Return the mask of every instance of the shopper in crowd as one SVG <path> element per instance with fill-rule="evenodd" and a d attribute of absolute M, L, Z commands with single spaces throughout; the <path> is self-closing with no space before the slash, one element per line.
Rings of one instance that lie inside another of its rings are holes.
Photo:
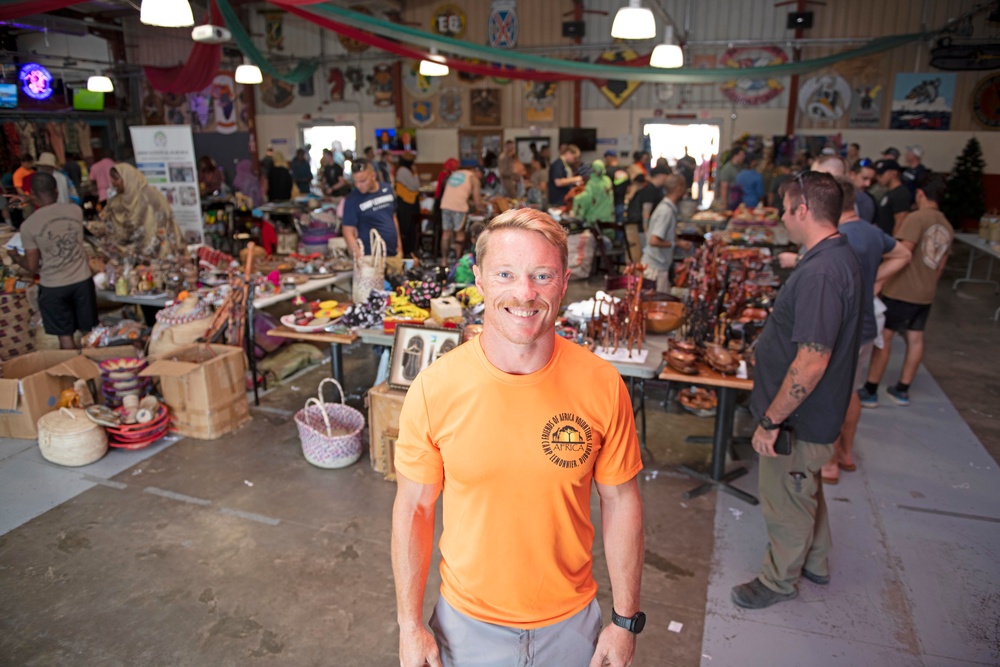
<path fill-rule="evenodd" d="M 822 465 L 832 458 L 832 444 L 840 433 L 851 390 L 851 383 L 857 360 L 863 287 L 858 256 L 837 229 L 844 197 L 834 177 L 824 173 L 806 172 L 788 182 L 784 194 L 784 221 L 791 240 L 807 249 L 804 256 L 781 290 L 756 345 L 755 381 L 751 397 L 751 411 L 759 422 L 751 441 L 759 456 L 759 486 L 761 505 L 767 528 L 768 544 L 759 577 L 733 588 L 731 598 L 740 608 L 759 609 L 795 597 L 800 576 L 820 585 L 829 583 L 830 532 L 820 473 Z M 775 446 L 779 438 L 790 445 L 790 455 L 776 455 Z"/>
<path fill-rule="evenodd" d="M 875 223 L 887 234 L 892 235 L 912 208 L 913 204 L 913 197 L 907 187 L 902 184 L 900 176 L 901 172 L 900 165 L 894 160 L 883 159 L 875 164 L 875 170 L 879 184 L 885 192 L 878 200 Z"/>
<path fill-rule="evenodd" d="M 225 180 L 225 175 L 222 167 L 217 164 L 213 158 L 207 155 L 203 155 L 199 160 L 199 183 L 202 196 L 210 197 L 210 196 L 224 193 L 226 185 Z"/>
<path fill-rule="evenodd" d="M 393 156 L 390 151 L 384 150 L 379 152 L 378 159 L 374 164 L 376 170 L 380 181 L 386 183 L 394 183 L 393 164 Z"/>
<path fill-rule="evenodd" d="M 338 163 L 333 152 L 328 149 L 324 149 L 324 157 L 329 151 L 329 159 L 325 161 L 321 160 L 321 167 L 320 176 L 321 186 L 324 196 L 333 196 L 335 197 L 344 196 L 350 192 L 351 186 L 345 178 L 344 169 L 342 163 Z"/>
<path fill-rule="evenodd" d="M 242 193 L 250 199 L 254 207 L 259 206 L 264 202 L 260 186 L 260 178 L 253 173 L 253 165 L 249 159 L 244 159 L 237 162 L 233 186 L 236 191 Z"/>
<path fill-rule="evenodd" d="M 531 171 L 528 182 L 527 200 L 530 205 L 537 207 L 544 206 L 547 200 L 548 171 L 543 164 L 539 156 L 533 158 L 531 164 Z"/>
<path fill-rule="evenodd" d="M 412 153 L 404 153 L 399 158 L 399 162 L 396 172 L 394 190 L 396 197 L 396 212 L 401 238 L 402 250 L 404 257 L 409 257 L 417 250 L 420 233 L 421 215 L 420 217 L 419 194 L 420 180 L 414 168 L 414 161 L 416 156 Z"/>
<path fill-rule="evenodd" d="M 28 195 L 28 191 L 24 186 L 24 179 L 35 173 L 33 168 L 34 160 L 30 154 L 26 153 L 21 156 L 19 168 L 14 171 L 13 178 L 13 184 L 16 194 L 23 195 Z"/>
<path fill-rule="evenodd" d="M 91 181 L 96 185 L 98 200 L 101 206 L 104 206 L 109 198 L 109 193 L 108 191 L 111 186 L 110 172 L 115 167 L 115 162 L 110 158 L 104 157 L 91 164 L 89 171 Z"/>
<path fill-rule="evenodd" d="M 714 156 L 708 156 L 702 155 L 702 161 L 697 166 L 695 173 L 695 179 L 698 185 L 697 193 L 695 199 L 699 206 L 703 206 L 706 189 L 706 185 L 711 175 Z"/>
<path fill-rule="evenodd" d="M 876 202 L 880 202 L 888 189 L 881 184 L 878 177 L 868 191 Z M 899 150 L 894 147 L 887 147 L 879 156 L 878 161 L 893 161 L 898 162 L 901 155 Z"/>
<path fill-rule="evenodd" d="M 456 260 L 462 256 L 465 242 L 466 219 L 470 209 L 470 200 L 475 211 L 483 211 L 485 207 L 481 192 L 480 177 L 477 169 L 457 169 L 447 179 L 441 199 L 441 242 L 440 247 L 443 263 L 448 265 L 450 258 L 448 253 L 453 252 Z"/>
<path fill-rule="evenodd" d="M 583 178 L 576 174 L 576 169 L 579 163 L 581 152 L 576 145 L 568 145 L 557 160 L 553 161 L 549 168 L 547 189 L 549 205 L 553 207 L 563 207 L 567 195 L 572 188 L 583 183 Z"/>
<path fill-rule="evenodd" d="M 519 198 L 523 196 L 523 189 L 522 178 L 525 172 L 523 164 L 517 159 L 515 141 L 509 140 L 504 143 L 504 148 L 498 160 L 498 169 L 502 187 L 502 194 L 509 198 Z"/>
<path fill-rule="evenodd" d="M 778 213 L 779 217 L 784 214 L 783 203 L 782 188 L 792 177 L 791 165 L 788 158 L 784 157 L 777 160 L 775 164 L 774 175 L 772 179 L 772 185 L 767 197 L 767 205 L 778 209 Z"/>
<path fill-rule="evenodd" d="M 551 156 L 551 148 L 550 144 L 546 143 L 539 149 L 540 161 L 542 168 L 547 170 L 551 164 L 552 161 Z"/>
<path fill-rule="evenodd" d="M 910 405 L 909 390 L 923 357 L 925 329 L 938 282 L 944 269 L 954 236 L 951 224 L 938 208 L 946 190 L 944 179 L 931 173 L 917 189 L 917 210 L 906 216 L 895 235 L 902 245 L 912 252 L 912 258 L 903 270 L 888 280 L 882 292 L 882 298 L 885 304 L 885 328 L 889 333 L 883 336 L 883 346 L 874 350 L 866 384 L 860 393 L 862 405 L 869 408 L 878 406 L 877 389 L 889 361 L 893 332 L 902 335 L 907 348 L 899 381 L 886 389 L 890 398 L 899 405 Z"/>
<path fill-rule="evenodd" d="M 679 218 L 678 204 L 687 192 L 687 183 L 683 176 L 675 174 L 666 177 L 665 186 L 666 194 L 653 211 L 649 219 L 649 226 L 646 235 L 646 243 L 642 256 L 642 264 L 646 265 L 645 277 L 656 282 L 656 292 L 669 293 L 671 285 L 671 268 L 673 263 L 675 246 L 680 246 L 685 249 L 690 248 L 691 242 L 676 240 L 677 225 Z"/>
<path fill-rule="evenodd" d="M 573 216 L 587 223 L 607 223 L 614 222 L 614 199 L 612 181 L 606 174 L 605 163 L 601 160 L 594 160 L 591 165 L 590 173 L 584 190 L 573 199 L 572 210 Z"/>
<path fill-rule="evenodd" d="M 67 153 L 66 157 L 66 161 L 63 166 L 63 170 L 67 177 L 75 188 L 79 190 L 83 182 L 83 171 L 78 153 Z"/>
<path fill-rule="evenodd" d="M 480 164 L 480 187 L 484 198 L 490 198 L 502 195 L 502 186 L 499 172 L 497 168 L 497 154 L 490 150 L 486 150 L 483 155 Z"/>
<path fill-rule="evenodd" d="M 687 154 L 687 147 L 685 147 L 685 154 L 677 160 L 675 172 L 683 177 L 687 187 L 689 193 L 694 183 L 694 176 L 697 165 L 693 157 Z"/>
<path fill-rule="evenodd" d="M 397 596 L 401 665 L 511 665 L 527 654 L 533 664 L 572 667 L 632 664 L 637 634 L 645 623 L 639 600 L 644 551 L 641 501 L 636 476 L 642 467 L 628 391 L 614 367 L 557 335 L 554 327 L 568 282 L 566 232 L 545 213 L 530 209 L 516 209 L 497 215 L 477 241 L 476 283 L 486 302 L 482 333 L 422 371 L 408 391 L 402 409 L 394 459 L 398 486 L 393 512 L 392 560 Z M 612 623 L 602 629 L 591 555 L 594 532 L 590 512 L 593 481 L 601 498 L 602 528 L 613 597 Z M 444 507 L 440 596 L 427 629 L 421 612 L 434 539 L 435 507 L 442 492 Z"/>
<path fill-rule="evenodd" d="M 922 146 L 918 145 L 912 145 L 906 147 L 903 155 L 906 166 L 901 175 L 901 181 L 910 191 L 914 196 L 919 183 L 923 182 L 923 180 L 929 172 L 926 166 L 922 164 L 922 160 L 924 153 Z"/>
<path fill-rule="evenodd" d="M 644 159 L 646 154 L 642 151 L 634 151 L 632 155 L 633 162 L 627 167 L 631 182 L 635 182 L 638 176 L 641 175 L 645 177 L 648 177 L 650 170 L 649 162 Z"/>
<path fill-rule="evenodd" d="M 401 255 L 400 230 L 396 214 L 396 200 L 389 183 L 380 182 L 371 163 L 361 157 L 352 163 L 354 189 L 345 197 L 342 224 L 342 232 L 348 247 L 353 254 L 371 255 L 370 236 L 371 230 L 376 230 L 385 242 L 387 255 L 392 256 Z M 357 242 L 360 238 L 364 249 L 359 249 Z"/>
<path fill-rule="evenodd" d="M 6 187 L 0 181 L 0 218 L 3 224 L 12 225 L 15 223 L 14 222 L 8 200 L 10 196 Z"/>
<path fill-rule="evenodd" d="M 746 159 L 746 151 L 741 147 L 735 147 L 731 152 L 729 160 L 723 165 L 719 171 L 716 183 L 716 196 L 713 203 L 714 207 L 734 209 L 741 202 L 741 197 L 736 180 Z"/>
<path fill-rule="evenodd" d="M 663 189 L 667 178 L 670 174 L 669 170 L 657 167 L 652 170 L 648 178 L 642 175 L 637 176 L 632 185 L 633 193 L 626 201 L 626 212 L 625 231 L 630 260 L 637 263 L 640 259 L 644 245 L 644 235 L 648 227 L 648 221 L 652 213 L 663 197 Z"/>
<path fill-rule="evenodd" d="M 273 151 L 271 157 L 272 161 L 272 165 L 268 173 L 267 182 L 267 195 L 268 201 L 274 202 L 281 201 L 287 201 L 292 198 L 293 180 L 286 160 L 283 154 L 279 151 Z"/>
<path fill-rule="evenodd" d="M 53 176 L 57 184 L 57 203 L 63 204 L 68 203 L 79 204 L 80 200 L 76 189 L 66 175 L 58 169 L 55 155 L 50 152 L 43 152 L 36 163 L 35 166 L 38 172 L 43 173 L 47 173 Z"/>
<path fill-rule="evenodd" d="M 860 153 L 860 145 L 857 143 L 850 143 L 847 148 L 845 159 L 851 169 L 861 158 Z"/>
<path fill-rule="evenodd" d="M 266 149 L 265 156 L 261 161 L 261 177 L 263 182 L 267 183 L 270 173 L 270 171 L 274 164 L 274 149 L 270 146 Z"/>
<path fill-rule="evenodd" d="M 119 162 L 110 172 L 111 183 L 116 194 L 110 199 L 101 214 L 103 221 L 103 229 L 91 227 L 91 231 L 116 245 L 127 256 L 150 259 L 161 258 L 183 252 L 186 246 L 183 235 L 175 220 L 172 209 L 160 190 L 149 184 L 144 175 L 131 165 Z"/>
<path fill-rule="evenodd" d="M 619 159 L 617 154 L 613 151 L 605 151 L 604 160 L 608 176 L 611 178 L 613 190 L 614 200 L 615 222 L 620 225 L 624 223 L 625 217 L 625 199 L 629 188 L 630 180 L 627 170 L 623 168 L 619 167 Z"/>
<path fill-rule="evenodd" d="M 857 255 L 861 266 L 863 287 L 862 316 L 858 359 L 850 399 L 839 438 L 835 441 L 833 458 L 822 468 L 821 476 L 825 484 L 838 484 L 840 470 L 851 472 L 857 469 L 853 454 L 853 445 L 861 411 L 861 402 L 857 391 L 863 387 L 875 340 L 880 335 L 875 314 L 875 298 L 887 279 L 904 268 L 910 260 L 911 255 L 908 249 L 891 237 L 858 216 L 854 202 L 856 189 L 852 179 L 845 177 L 838 178 L 844 197 L 838 231 L 844 236 Z"/>
<path fill-rule="evenodd" d="M 876 217 L 877 203 L 868 191 L 876 176 L 873 162 L 867 158 L 861 158 L 852 165 L 850 171 L 852 181 L 855 187 L 856 195 L 856 205 L 859 218 L 873 224 Z"/>
<path fill-rule="evenodd" d="M 96 292 L 84 247 L 84 230 L 82 209 L 75 204 L 58 202 L 57 183 L 52 174 L 41 172 L 33 177 L 32 198 L 37 210 L 19 227 L 25 254 L 8 253 L 15 263 L 32 274 L 40 274 L 39 307 L 45 332 L 58 338 L 61 349 L 73 349 L 77 347 L 74 336 L 77 331 L 87 333 L 98 324 Z"/>
<path fill-rule="evenodd" d="M 314 177 L 307 152 L 304 148 L 299 148 L 296 153 L 291 163 L 290 168 L 293 180 L 300 194 L 305 195 L 309 194 L 311 190 L 311 185 Z"/>
<path fill-rule="evenodd" d="M 750 208 L 754 208 L 762 202 L 765 193 L 764 188 L 763 176 L 757 171 L 760 161 L 757 157 L 748 162 L 744 162 L 743 168 L 736 177 L 735 184 L 740 190 L 740 202 Z"/>

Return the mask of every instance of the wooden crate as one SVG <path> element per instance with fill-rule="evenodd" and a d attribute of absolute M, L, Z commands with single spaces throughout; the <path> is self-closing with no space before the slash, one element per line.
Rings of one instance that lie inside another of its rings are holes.
<path fill-rule="evenodd" d="M 400 412 L 406 392 L 389 388 L 386 382 L 370 389 L 367 397 L 369 418 L 370 460 L 372 468 L 383 475 L 386 480 L 392 481 L 396 479 L 393 463 L 395 444 L 398 434 Z"/>

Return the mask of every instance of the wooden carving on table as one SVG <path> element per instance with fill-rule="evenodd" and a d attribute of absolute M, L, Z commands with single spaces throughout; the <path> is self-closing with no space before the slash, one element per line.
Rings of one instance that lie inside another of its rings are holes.
<path fill-rule="evenodd" d="M 630 353 L 634 350 L 641 351 L 645 335 L 645 311 L 641 306 L 641 291 L 643 274 L 647 267 L 641 264 L 631 264 L 626 267 L 624 274 L 627 278 L 626 295 L 617 301 L 612 297 L 607 295 L 602 299 L 595 299 L 590 323 L 588 329 L 595 345 L 613 354 L 620 347 L 625 347 Z"/>

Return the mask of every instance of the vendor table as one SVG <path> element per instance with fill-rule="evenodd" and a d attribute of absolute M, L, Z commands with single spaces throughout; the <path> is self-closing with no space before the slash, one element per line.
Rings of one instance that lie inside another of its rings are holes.
<path fill-rule="evenodd" d="M 965 276 L 954 281 L 952 285 L 952 291 L 956 290 L 961 283 L 992 284 L 996 293 L 1000 293 L 1000 282 L 992 279 L 992 271 L 994 258 L 1000 258 L 1000 253 L 994 249 L 991 243 L 975 234 L 965 233 L 955 234 L 955 240 L 969 246 L 970 252 Z M 971 277 L 977 252 L 984 254 L 988 257 L 986 279 L 975 279 Z M 993 320 L 1000 320 L 1000 307 L 994 313 Z"/>
<path fill-rule="evenodd" d="M 301 341 L 321 342 L 330 344 L 331 352 L 331 363 L 332 377 L 338 381 L 343 387 L 345 383 L 343 373 L 342 352 L 341 345 L 353 343 L 359 337 L 352 332 L 342 334 L 334 333 L 304 333 L 296 331 L 286 326 L 281 326 L 268 331 L 267 335 Z"/>
<path fill-rule="evenodd" d="M 655 379 L 663 363 L 662 354 L 667 348 L 667 336 L 650 336 L 643 342 L 643 349 L 649 350 L 645 359 L 642 363 L 608 360 L 623 377 L 628 379 L 630 394 L 633 400 L 633 413 L 638 419 L 637 429 L 641 448 L 647 456 L 651 456 L 646 444 L 645 383 L 646 379 Z M 385 334 L 382 328 L 357 329 L 358 336 L 364 344 L 392 347 L 394 340 L 394 334 Z"/>
<path fill-rule="evenodd" d="M 685 499 L 696 497 L 717 486 L 723 490 L 753 505 L 757 505 L 759 501 L 753 496 L 728 484 L 747 473 L 747 469 L 741 466 L 727 473 L 725 471 L 726 453 L 731 439 L 734 419 L 736 391 L 752 391 L 754 381 L 721 374 L 700 363 L 698 367 L 699 371 L 698 375 L 691 375 L 680 373 L 665 365 L 658 377 L 662 380 L 689 385 L 703 385 L 717 388 L 718 399 L 716 412 L 710 475 L 693 469 L 687 466 L 680 466 L 680 471 L 705 482 L 697 487 L 682 494 Z"/>

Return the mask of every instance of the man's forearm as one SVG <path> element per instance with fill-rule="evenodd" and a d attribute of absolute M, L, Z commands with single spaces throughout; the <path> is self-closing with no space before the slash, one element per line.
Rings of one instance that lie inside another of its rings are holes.
<path fill-rule="evenodd" d="M 641 576 L 644 557 L 644 541 L 641 500 L 637 480 L 633 479 L 622 486 L 613 497 L 602 497 L 602 518 L 605 552 L 612 589 L 614 609 L 620 615 L 628 617 L 640 611 L 640 598 Z"/>
<path fill-rule="evenodd" d="M 345 240 L 346 245 L 351 257 L 358 256 L 359 250 L 357 247 L 358 234 L 356 228 L 351 226 L 342 226 L 342 234 Z"/>
<path fill-rule="evenodd" d="M 799 344 L 797 354 L 788 370 L 778 393 L 772 401 L 765 414 L 775 423 L 779 423 L 787 419 L 805 400 L 809 396 L 825 373 L 831 356 L 831 349 L 814 344 Z"/>
<path fill-rule="evenodd" d="M 434 525 L 434 509 L 429 511 L 397 499 L 393 509 L 393 526 L 391 548 L 392 563 L 397 599 L 397 617 L 401 630 L 405 630 L 423 626 L 422 616 L 423 600 L 432 552 Z"/>

